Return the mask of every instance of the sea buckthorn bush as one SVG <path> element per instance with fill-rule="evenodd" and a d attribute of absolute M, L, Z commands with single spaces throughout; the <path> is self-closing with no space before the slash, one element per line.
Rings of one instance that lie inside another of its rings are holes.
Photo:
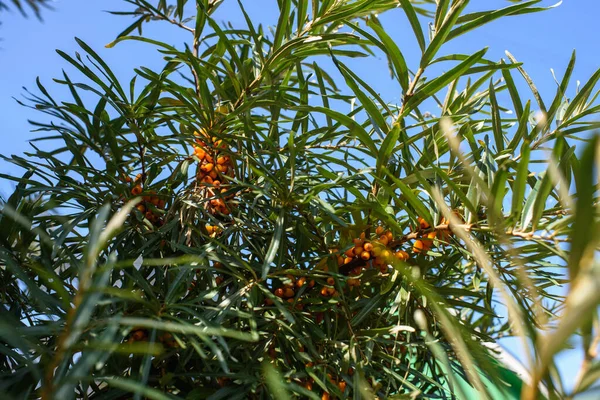
<path fill-rule="evenodd" d="M 117 76 L 96 50 L 78 38 L 78 53 L 59 52 L 69 68 L 50 88 L 40 84 L 27 101 L 40 112 L 36 136 L 47 144 L 24 156 L 3 157 L 23 169 L 22 177 L 1 176 L 16 183 L 15 192 L 3 199 L 0 226 L 0 271 L 2 303 L 0 325 L 0 397 L 56 399 L 256 399 L 561 398 L 586 392 L 596 384 L 599 284 L 595 252 L 598 246 L 598 141 L 596 135 L 598 73 L 577 85 L 571 82 L 575 57 L 558 79 L 556 97 L 543 98 L 521 63 L 508 52 L 505 59 L 489 59 L 477 32 L 483 25 L 543 10 L 550 5 L 539 1 L 508 2 L 501 7 L 475 11 L 468 0 L 284 0 L 264 3 L 279 9 L 278 17 L 263 25 L 246 9 L 248 1 L 127 0 L 116 14 L 134 17 L 108 48 L 137 42 L 164 60 L 160 69 L 136 68 L 130 81 Z M 529 377 L 518 384 L 509 380 L 493 345 L 508 337 L 521 339 Z M 556 373 L 556 357 L 578 333 L 585 360 L 576 383 L 565 387 Z M 377 65 L 401 97 L 383 99 L 372 75 L 352 66 L 363 61 Z M 160 22 L 186 35 L 185 44 L 152 36 L 144 27 Z M 451 54 L 446 43 L 468 37 L 483 49 L 472 54 Z M 388 28 L 390 18 L 410 28 L 413 37 L 395 37 Z M 56 85 L 67 89 L 58 99 L 52 94 Z M 405 49 L 409 40 L 418 52 Z"/>

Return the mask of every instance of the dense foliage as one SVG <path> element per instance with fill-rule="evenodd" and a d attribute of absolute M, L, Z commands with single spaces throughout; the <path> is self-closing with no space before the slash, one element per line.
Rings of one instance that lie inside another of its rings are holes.
<path fill-rule="evenodd" d="M 15 192 L 3 202 L 0 224 L 0 390 L 3 398 L 88 399 L 168 398 L 468 398 L 457 381 L 465 378 L 483 398 L 492 398 L 491 386 L 510 392 L 489 344 L 509 335 L 523 338 L 532 378 L 523 389 L 524 399 L 567 397 L 594 387 L 599 368 L 595 353 L 600 280 L 594 257 L 598 239 L 597 186 L 598 142 L 592 131 L 597 128 L 599 72 L 575 88 L 570 82 L 576 55 L 558 80 L 555 97 L 543 100 L 521 63 L 508 53 L 506 61 L 485 59 L 486 49 L 470 54 L 445 54 L 445 44 L 486 24 L 507 17 L 545 10 L 541 1 L 511 2 L 499 10 L 470 11 L 468 0 L 278 0 L 280 16 L 268 29 L 255 23 L 244 11 L 244 1 L 180 0 L 170 6 L 166 1 L 127 0 L 129 9 L 114 13 L 135 18 L 109 47 L 140 40 L 165 57 L 161 71 L 140 67 L 129 82 L 120 81 L 97 53 L 79 39 L 80 54 L 58 53 L 75 69 L 55 81 L 69 89 L 71 98 L 55 99 L 40 82 L 24 103 L 46 114 L 33 124 L 38 135 L 29 154 L 3 158 L 23 168 L 23 177 L 1 176 L 17 183 Z M 353 59 L 383 56 L 402 96 L 398 105 L 389 103 L 349 66 Z M 586 357 L 572 394 L 566 392 L 555 372 L 554 357 L 579 332 Z M 386 12 L 411 26 L 422 56 L 416 61 L 404 57 L 401 46 L 377 19 Z M 143 24 L 163 21 L 189 33 L 189 42 L 178 47 L 142 35 Z M 220 24 L 213 14 L 224 3 L 243 9 L 246 25 Z M 570 290 L 565 298 L 557 288 L 568 281 Z"/>

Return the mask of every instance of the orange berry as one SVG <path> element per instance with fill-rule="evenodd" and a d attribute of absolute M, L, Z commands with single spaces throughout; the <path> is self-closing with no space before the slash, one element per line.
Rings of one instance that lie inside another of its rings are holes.
<path fill-rule="evenodd" d="M 156 207 L 157 207 L 160 201 L 161 200 L 157 197 L 152 197 L 151 199 L 151 203 Z"/>
<path fill-rule="evenodd" d="M 381 256 L 380 256 L 384 261 L 389 259 L 391 256 L 391 252 L 388 250 L 384 250 L 381 252 Z"/>
<path fill-rule="evenodd" d="M 334 295 L 336 293 L 336 289 L 334 288 L 330 288 L 328 287 L 326 288 L 329 295 Z"/>
<path fill-rule="evenodd" d="M 359 239 L 357 238 L 353 240 L 353 242 L 355 245 L 355 247 L 362 247 L 362 246 L 364 242 L 362 239 Z"/>
<path fill-rule="evenodd" d="M 164 199 L 160 199 L 158 203 L 158 208 L 163 209 L 164 209 L 166 205 L 166 201 Z"/>
<path fill-rule="evenodd" d="M 216 161 L 219 165 L 225 164 L 229 161 L 227 156 L 219 156 Z"/>
<path fill-rule="evenodd" d="M 354 255 L 356 256 L 360 256 L 363 251 L 364 251 L 363 247 L 355 247 L 354 250 Z"/>
<path fill-rule="evenodd" d="M 385 273 L 388 272 L 388 266 L 386 265 L 381 265 L 380 264 L 379 269 L 381 273 Z"/>
<path fill-rule="evenodd" d="M 213 178 L 211 178 L 211 177 L 207 175 L 208 176 L 204 176 L 201 181 L 202 183 L 213 184 Z"/>
<path fill-rule="evenodd" d="M 143 214 L 145 213 L 146 209 L 144 204 L 138 204 L 135 208 Z"/>
<path fill-rule="evenodd" d="M 359 284 L 359 280 L 355 278 L 351 278 L 353 279 L 348 279 L 348 281 L 347 282 L 350 287 L 358 286 Z"/>
<path fill-rule="evenodd" d="M 368 243 L 368 242 L 363 245 L 364 252 L 365 251 L 369 252 L 373 250 L 373 246 L 372 243 Z"/>
<path fill-rule="evenodd" d="M 346 257 L 344 260 L 344 264 L 348 264 L 353 261 L 353 258 L 349 257 Z"/>
<path fill-rule="evenodd" d="M 369 251 L 363 251 L 361 254 L 361 258 L 366 261 L 370 259 L 371 255 Z"/>
<path fill-rule="evenodd" d="M 340 390 L 342 393 L 345 392 L 346 386 L 346 382 L 344 381 L 340 381 L 338 384 L 338 386 Z"/>
<path fill-rule="evenodd" d="M 335 281 L 333 277 L 329 277 L 328 279 L 327 277 L 327 284 L 333 286 L 335 283 Z"/>
<path fill-rule="evenodd" d="M 379 257 L 376 257 L 374 262 L 376 265 L 380 265 L 384 264 L 385 261 L 384 260 L 381 256 L 377 256 Z"/>
<path fill-rule="evenodd" d="M 309 381 L 308 381 L 302 386 L 306 389 L 310 391 L 312 391 L 313 387 L 311 382 Z"/>
<path fill-rule="evenodd" d="M 225 165 L 222 165 L 218 164 L 217 167 L 217 171 L 224 174 L 227 173 L 228 169 L 229 168 Z"/>
<path fill-rule="evenodd" d="M 309 283 L 309 288 L 311 288 L 315 286 L 315 281 L 313 280 L 312 279 Z"/>
<path fill-rule="evenodd" d="M 382 245 L 387 246 L 387 245 L 389 241 L 388 237 L 385 235 L 381 235 L 379 239 L 379 240 Z"/>
<path fill-rule="evenodd" d="M 418 217 L 418 222 L 421 229 L 426 229 L 430 228 L 430 224 L 425 220 L 421 217 Z"/>
<path fill-rule="evenodd" d="M 209 175 L 213 180 L 217 179 L 218 175 L 216 171 L 214 169 L 209 172 Z"/>
<path fill-rule="evenodd" d="M 276 296 L 282 298 L 284 296 L 284 292 L 283 288 L 279 288 L 277 289 L 276 289 L 274 293 L 275 295 Z"/>
<path fill-rule="evenodd" d="M 134 341 L 140 341 L 144 339 L 146 335 L 145 331 L 141 330 L 137 330 L 132 333 L 131 338 Z"/>
<path fill-rule="evenodd" d="M 388 243 L 389 242 L 393 241 L 393 235 L 391 231 L 387 231 L 385 234 L 388 239 Z"/>
<path fill-rule="evenodd" d="M 402 250 L 400 250 L 395 253 L 395 255 L 396 257 L 401 260 L 404 261 L 408 260 L 409 256 L 410 255 L 406 252 Z"/>
<path fill-rule="evenodd" d="M 265 301 L 265 305 L 270 306 L 274 304 L 274 301 L 272 299 L 268 298 L 266 298 Z"/>
<path fill-rule="evenodd" d="M 299 288 L 300 288 L 305 285 L 306 279 L 305 277 L 303 277 L 299 278 L 296 282 L 296 286 Z"/>
<path fill-rule="evenodd" d="M 351 248 L 349 249 L 345 252 L 345 254 L 348 258 L 349 257 L 353 257 L 354 255 L 354 248 Z"/>
<path fill-rule="evenodd" d="M 152 221 L 154 219 L 154 215 L 151 211 L 147 211 L 145 214 L 145 216 L 148 220 Z"/>
<path fill-rule="evenodd" d="M 427 238 L 432 239 L 436 238 L 437 234 L 437 232 L 435 231 L 431 232 L 429 232 L 426 236 Z"/>
<path fill-rule="evenodd" d="M 330 400 L 331 398 L 329 394 L 330 393 L 324 392 L 321 398 L 321 400 Z"/>
<path fill-rule="evenodd" d="M 378 226 L 375 231 L 377 235 L 382 235 L 384 231 L 384 228 L 382 226 Z"/>
<path fill-rule="evenodd" d="M 213 170 L 214 164 L 210 163 L 204 163 L 200 168 L 201 170 L 205 172 L 209 172 Z"/>
<path fill-rule="evenodd" d="M 293 289 L 289 288 L 286 288 L 284 292 L 284 296 L 290 298 L 288 297 L 293 297 L 295 293 Z"/>
<path fill-rule="evenodd" d="M 425 252 L 428 250 L 428 246 L 421 240 L 416 240 L 413 245 L 413 252 L 418 253 Z"/>
<path fill-rule="evenodd" d="M 344 257 L 340 256 L 338 256 L 337 259 L 338 265 L 343 265 L 344 263 Z"/>
<path fill-rule="evenodd" d="M 326 287 L 323 287 L 320 292 L 321 295 L 326 297 L 329 296 L 329 293 Z"/>
<path fill-rule="evenodd" d="M 200 159 L 201 162 L 204 158 L 205 158 L 206 154 L 205 150 L 200 147 L 195 146 L 194 151 L 195 156 Z"/>
<path fill-rule="evenodd" d="M 372 251 L 373 255 L 376 257 L 380 256 L 383 249 L 383 247 L 379 245 L 374 247 Z"/>
<path fill-rule="evenodd" d="M 141 194 L 143 190 L 141 185 L 137 184 L 139 185 L 134 186 L 131 191 L 132 195 L 137 196 Z"/>
<path fill-rule="evenodd" d="M 367 239 L 366 238 L 366 233 L 364 232 L 363 231 L 360 235 L 360 239 L 363 240 Z"/>

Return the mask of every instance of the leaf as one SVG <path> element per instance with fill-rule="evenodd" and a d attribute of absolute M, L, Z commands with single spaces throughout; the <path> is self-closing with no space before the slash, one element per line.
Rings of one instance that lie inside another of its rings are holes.
<path fill-rule="evenodd" d="M 502 122 L 499 109 L 494 86 L 492 81 L 490 81 L 489 89 L 490 103 L 492 118 L 492 128 L 495 140 L 497 150 L 498 154 L 504 150 L 504 135 L 502 129 Z"/>
<path fill-rule="evenodd" d="M 284 207 L 280 211 L 275 224 L 275 228 L 273 236 L 265 257 L 262 268 L 262 279 L 266 279 L 268 275 L 271 265 L 275 258 L 284 239 L 283 235 L 284 231 L 284 227 L 286 215 Z"/>
<path fill-rule="evenodd" d="M 425 47 L 426 47 L 424 34 L 416 13 L 410 1 L 411 0 L 400 0 L 400 3 L 410 23 L 422 52 L 425 52 Z"/>
<path fill-rule="evenodd" d="M 461 17 L 469 21 L 464 23 L 450 32 L 447 39 L 448 41 L 465 33 L 480 27 L 494 20 L 526 10 L 531 6 L 541 2 L 541 0 L 534 0 L 512 5 L 501 9 L 479 12 L 476 14 L 476 18 L 471 18 L 468 14 Z"/>
<path fill-rule="evenodd" d="M 443 74 L 420 87 L 413 96 L 411 96 L 405 104 L 403 116 L 408 115 L 413 110 L 422 102 L 436 93 L 444 87 L 458 78 L 473 65 L 479 61 L 483 57 L 487 51 L 487 48 L 477 52 L 450 70 Z"/>
<path fill-rule="evenodd" d="M 356 76 L 344 65 L 340 62 L 332 55 L 332 59 L 348 85 L 360 102 L 369 116 L 373 119 L 376 126 L 386 134 L 389 132 L 389 128 L 384 117 L 375 103 L 367 96 L 364 93 L 355 82 Z M 363 83 L 363 88 L 367 85 Z M 379 104 L 383 104 L 382 100 Z"/>
<path fill-rule="evenodd" d="M 283 0 L 280 4 L 279 18 L 272 47 L 273 51 L 279 48 L 283 42 L 284 38 L 287 34 L 288 25 L 290 17 L 291 0 Z"/>
<path fill-rule="evenodd" d="M 292 399 L 288 392 L 284 383 L 283 378 L 278 370 L 271 363 L 267 362 L 263 362 L 263 371 L 267 385 L 274 399 L 278 399 L 287 400 Z"/>
<path fill-rule="evenodd" d="M 401 128 L 399 124 L 395 124 L 391 130 L 386 136 L 382 143 L 378 153 L 377 158 L 376 172 L 378 176 L 382 176 L 382 169 L 388 164 L 390 157 L 392 153 L 400 135 Z"/>
<path fill-rule="evenodd" d="M 531 149 L 529 142 L 524 142 L 521 148 L 521 159 L 518 164 L 516 175 L 512 189 L 512 200 L 511 215 L 515 222 L 517 221 L 521 215 L 521 211 L 523 210 L 523 201 L 529 173 L 529 161 Z"/>
<path fill-rule="evenodd" d="M 448 37 L 452 29 L 461 13 L 468 4 L 469 0 L 455 0 L 453 3 L 442 25 L 436 30 L 434 38 L 426 49 L 421 59 L 420 68 L 424 69 L 429 65 L 430 61 L 434 58 L 441 46 L 449 40 Z"/>
<path fill-rule="evenodd" d="M 166 400 L 181 399 L 181 398 L 147 386 L 142 383 L 129 379 L 111 377 L 102 379 L 110 386 L 118 388 L 127 391 L 131 393 L 142 395 L 147 398 L 154 400 Z"/>
<path fill-rule="evenodd" d="M 371 20 L 369 20 L 368 24 L 375 32 L 379 37 L 384 46 L 384 50 L 390 59 L 393 65 L 399 82 L 405 93 L 407 91 L 409 84 L 409 74 L 405 59 L 396 43 L 391 38 L 380 25 Z"/>
<path fill-rule="evenodd" d="M 411 189 L 399 179 L 394 176 L 385 168 L 384 171 L 392 180 L 395 185 L 399 188 L 403 195 L 405 199 L 414 209 L 419 216 L 427 221 L 430 225 L 434 225 L 435 223 L 429 211 L 425 206 L 422 201 L 414 194 L 412 189 Z"/>
<path fill-rule="evenodd" d="M 527 198 L 526 202 L 524 206 L 521 220 L 520 229 L 523 230 L 527 229 L 533 218 L 533 208 L 544 179 L 543 176 L 540 178 L 538 178 L 534 187 Z"/>
<path fill-rule="evenodd" d="M 596 158 L 598 153 L 599 141 L 598 135 L 594 135 L 590 142 L 585 148 L 581 158 L 580 170 L 576 177 L 577 198 L 575 208 L 575 218 L 572 232 L 571 249 L 569 255 L 568 263 L 571 279 L 575 280 L 579 274 L 582 264 L 588 269 L 594 257 L 594 250 L 598 241 L 598 224 L 594 217 L 596 209 L 594 195 L 598 183 L 597 178 L 598 171 L 594 171 L 598 164 Z"/>

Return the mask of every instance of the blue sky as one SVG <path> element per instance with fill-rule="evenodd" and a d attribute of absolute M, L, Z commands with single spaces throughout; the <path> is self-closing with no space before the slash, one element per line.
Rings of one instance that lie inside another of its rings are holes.
<path fill-rule="evenodd" d="M 43 24 L 34 19 L 24 19 L 17 12 L 0 14 L 0 36 L 3 40 L 0 44 L 0 118 L 3 125 L 1 154 L 21 154 L 29 149 L 28 140 L 34 138 L 27 120 L 42 117 L 38 112 L 19 106 L 12 97 L 21 98 L 24 86 L 35 91 L 35 79 L 39 76 L 43 84 L 60 100 L 63 89 L 52 83 L 52 78 L 60 77 L 63 70 L 74 71 L 54 50 L 58 48 L 71 55 L 78 49 L 73 37 L 81 38 L 103 57 L 119 77 L 127 81 L 133 76 L 133 68 L 143 65 L 153 69 L 162 66 L 161 57 L 149 45 L 127 42 L 110 49 L 103 47 L 131 22 L 130 18 L 113 16 L 103 11 L 128 9 L 123 0 L 56 0 L 54 12 L 45 12 Z M 594 32 L 600 12 L 600 0 L 565 0 L 561 6 L 547 12 L 503 19 L 476 32 L 459 38 L 442 48 L 441 54 L 468 53 L 489 46 L 487 58 L 493 60 L 505 58 L 504 51 L 509 50 L 524 66 L 537 85 L 545 99 L 554 96 L 556 87 L 549 68 L 554 68 L 559 80 L 573 50 L 577 49 L 577 64 L 573 79 L 584 81 L 600 66 L 600 42 Z M 348 65 L 377 89 L 385 100 L 397 102 L 400 96 L 396 85 L 390 85 L 388 71 L 373 67 L 380 61 L 346 60 Z M 397 13 L 383 16 L 382 21 L 391 36 L 397 39 L 411 69 L 418 64 L 418 48 L 406 19 Z M 270 24 L 275 23 L 277 14 L 276 0 L 242 0 L 253 20 Z M 167 24 L 155 23 L 145 29 L 145 34 L 179 46 L 188 38 Z M 227 0 L 216 16 L 219 20 L 242 24 L 243 20 L 234 0 Z M 561 370 L 570 381 L 579 365 L 579 352 L 567 352 L 561 359 Z M 510 4 L 505 0 L 472 0 L 471 10 L 501 7 Z M 20 170 L 0 161 L 0 173 L 17 174 Z M 5 195 L 12 191 L 12 185 L 0 180 L 0 194 Z M 556 2 L 551 0 L 543 3 L 550 6 Z"/>

